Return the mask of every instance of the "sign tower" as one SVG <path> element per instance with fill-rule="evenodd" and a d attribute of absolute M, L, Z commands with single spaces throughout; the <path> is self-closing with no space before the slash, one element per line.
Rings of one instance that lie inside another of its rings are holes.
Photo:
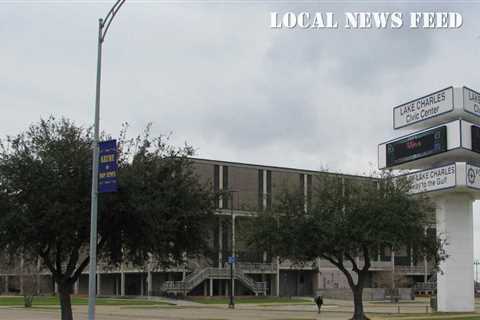
<path fill-rule="evenodd" d="M 411 194 L 428 193 L 436 204 L 436 225 L 437 235 L 446 241 L 446 253 L 449 257 L 440 264 L 440 270 L 437 274 L 437 311 L 448 312 L 474 312 L 473 242 L 473 201 L 480 198 L 480 93 L 465 87 L 458 88 L 450 87 L 400 105 L 393 108 L 393 126 L 395 130 L 410 130 L 410 133 L 378 145 L 378 161 L 380 169 L 418 169 L 406 175 L 412 182 Z"/>

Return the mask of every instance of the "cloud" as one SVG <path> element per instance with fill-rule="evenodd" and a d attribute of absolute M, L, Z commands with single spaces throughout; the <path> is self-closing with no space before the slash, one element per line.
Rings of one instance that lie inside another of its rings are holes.
<path fill-rule="evenodd" d="M 464 27 L 458 31 L 384 30 L 273 30 L 268 28 L 269 11 L 335 11 L 339 18 L 346 11 L 398 11 L 429 10 L 433 5 L 375 3 L 369 4 L 279 3 L 208 3 L 132 2 L 126 4 L 114 21 L 104 45 L 102 76 L 101 128 L 115 135 L 123 121 L 130 122 L 133 133 L 138 132 L 150 121 L 156 133 L 173 133 L 173 141 L 179 144 L 187 141 L 197 148 L 199 157 L 314 169 L 325 167 L 351 173 L 361 173 L 376 165 L 376 144 L 402 133 L 393 132 L 391 125 L 392 107 L 410 99 L 452 84 L 478 86 L 479 76 L 473 71 L 478 53 L 478 23 L 470 8 L 441 4 L 441 8 L 464 12 Z M 25 128 L 28 124 L 52 113 L 69 117 L 84 125 L 91 125 L 93 117 L 96 57 L 96 30 L 98 17 L 107 11 L 109 3 L 75 4 L 2 5 L 0 13 L 0 35 L 3 39 L 0 81 L 1 118 L 0 134 L 15 133 Z"/>

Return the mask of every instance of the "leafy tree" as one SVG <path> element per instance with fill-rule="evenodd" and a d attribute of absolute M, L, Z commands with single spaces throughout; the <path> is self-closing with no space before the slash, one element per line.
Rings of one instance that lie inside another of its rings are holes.
<path fill-rule="evenodd" d="M 88 248 L 89 244 L 91 183 L 91 158 L 92 138 L 90 130 L 77 126 L 69 120 L 49 118 L 32 125 L 24 132 L 12 137 L 8 137 L 0 144 L 0 177 L 1 195 L 9 205 L 9 209 L 2 210 L 0 218 L 0 248 L 6 248 L 11 255 L 23 254 L 34 259 L 39 257 L 52 274 L 54 280 L 58 285 L 63 320 L 72 319 L 72 314 L 70 297 L 73 285 L 89 263 Z M 144 135 L 135 139 L 127 139 L 124 129 L 119 144 L 119 168 L 118 172 L 119 192 L 100 195 L 98 254 L 104 264 L 116 265 L 126 260 L 140 266 L 153 262 L 163 266 L 176 264 L 184 258 L 184 252 L 193 255 L 206 251 L 208 241 L 206 227 L 214 211 L 213 195 L 199 183 L 193 172 L 189 158 L 193 150 L 188 146 L 177 148 L 170 146 L 165 138 L 151 138 L 148 126 Z"/>
<path fill-rule="evenodd" d="M 249 242 L 270 252 L 275 255 L 297 262 L 314 260 L 318 257 L 328 260 L 344 274 L 353 293 L 354 305 L 353 319 L 358 320 L 368 319 L 364 313 L 362 297 L 363 288 L 366 284 L 371 263 L 371 256 L 379 248 L 385 247 L 398 248 L 414 243 L 419 255 L 425 255 L 437 261 L 443 258 L 440 240 L 424 233 L 424 226 L 434 223 L 430 202 L 423 196 L 412 196 L 408 194 L 410 183 L 404 179 L 393 179 L 390 174 L 384 174 L 377 178 L 368 178 L 360 180 L 344 179 L 337 175 L 326 174 L 320 178 L 319 187 L 313 190 L 309 209 L 305 212 L 305 198 L 302 192 L 287 190 L 282 191 L 273 210 L 260 213 L 252 222 Z"/>

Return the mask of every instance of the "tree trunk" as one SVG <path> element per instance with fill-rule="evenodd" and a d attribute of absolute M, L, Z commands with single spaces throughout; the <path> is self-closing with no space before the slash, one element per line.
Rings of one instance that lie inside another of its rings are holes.
<path fill-rule="evenodd" d="M 71 292 L 70 288 L 67 287 L 69 286 L 63 286 L 59 288 L 59 297 L 61 309 L 61 319 L 64 320 L 73 320 L 73 317 L 71 303 Z"/>
<path fill-rule="evenodd" d="M 364 320 L 368 319 L 364 313 L 363 304 L 363 299 L 362 295 L 363 291 L 363 287 L 356 286 L 352 288 L 354 304 L 354 314 L 352 319 L 355 320 Z"/>

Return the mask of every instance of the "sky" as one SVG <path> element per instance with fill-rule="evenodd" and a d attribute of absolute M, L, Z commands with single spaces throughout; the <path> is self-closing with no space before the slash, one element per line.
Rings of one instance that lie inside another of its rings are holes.
<path fill-rule="evenodd" d="M 129 122 L 131 135 L 136 135 L 150 122 L 154 134 L 170 134 L 172 143 L 180 145 L 186 142 L 196 149 L 196 157 L 316 170 L 323 169 L 356 174 L 368 173 L 377 168 L 377 144 L 406 133 L 392 129 L 392 107 L 448 86 L 467 86 L 480 91 L 478 60 L 480 49 L 480 2 L 457 1 L 452 4 L 446 1 L 143 1 L 127 0 L 110 28 L 103 47 L 101 110 L 101 130 L 116 137 L 123 122 Z M 49 116 L 66 117 L 83 126 L 93 125 L 94 109 L 98 19 L 104 15 L 115 1 L 0 1 L 0 137 L 19 133 L 32 123 Z M 340 19 L 348 11 L 399 11 L 405 14 L 414 11 L 454 11 L 463 14 L 463 25 L 457 29 L 420 29 L 350 30 L 342 28 L 328 30 L 270 29 L 269 18 L 271 12 L 334 12 Z M 480 230 L 477 205 L 475 205 L 475 230 Z M 480 232 L 476 232 L 476 243 L 480 243 Z M 476 256 L 480 258 L 480 246 L 476 246 Z"/>

